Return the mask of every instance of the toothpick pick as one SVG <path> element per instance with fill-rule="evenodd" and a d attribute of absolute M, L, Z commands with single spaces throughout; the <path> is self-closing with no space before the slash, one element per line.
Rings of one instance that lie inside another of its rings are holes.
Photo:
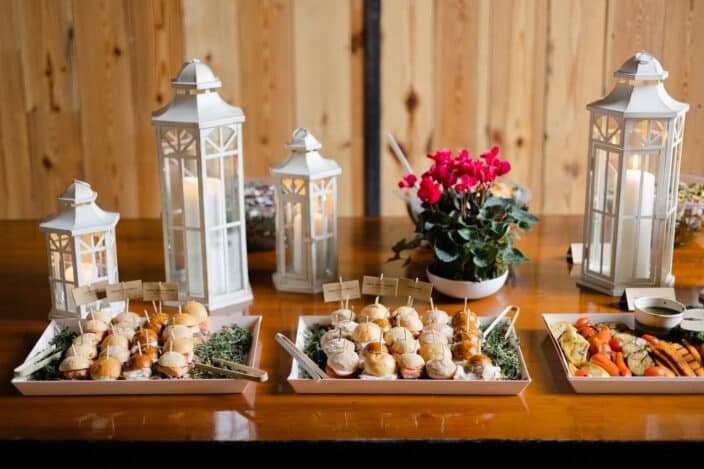
<path fill-rule="evenodd" d="M 81 336 L 84 332 L 82 326 L 81 319 L 78 319 L 78 326 Z"/>
<path fill-rule="evenodd" d="M 375 300 L 375 304 L 379 304 L 379 296 L 376 296 Z M 381 273 L 379 279 L 380 277 L 380 281 L 383 280 L 383 275 L 385 274 Z M 381 289 L 381 286 L 380 287 Z"/>
<path fill-rule="evenodd" d="M 150 321 L 150 317 L 147 309 L 144 309 L 144 313 L 147 320 L 148 321 Z"/>
<path fill-rule="evenodd" d="M 431 309 L 433 311 L 435 311 L 435 307 L 432 297 L 431 297 L 429 301 L 430 301 Z"/>
<path fill-rule="evenodd" d="M 178 306 L 178 310 L 179 314 L 182 314 L 182 307 L 180 303 Z"/>
<path fill-rule="evenodd" d="M 342 276 L 339 276 L 340 292 L 340 308 L 343 309 L 344 309 L 344 300 L 342 296 L 343 287 L 342 283 L 343 284 Z"/>
<path fill-rule="evenodd" d="M 74 344 L 71 345 L 72 351 L 74 356 L 78 356 L 77 355 L 76 349 Z"/>
<path fill-rule="evenodd" d="M 153 308 L 155 314 L 159 314 L 157 313 L 159 312 L 156 305 L 156 301 L 154 300 L 152 300 L 152 304 Z"/>
<path fill-rule="evenodd" d="M 464 312 L 467 312 L 468 300 L 468 298 L 464 298 Z"/>
<path fill-rule="evenodd" d="M 137 344 L 138 350 L 138 354 L 141 355 L 142 355 L 142 351 L 140 342 L 138 340 Z"/>
<path fill-rule="evenodd" d="M 89 313 L 90 315 L 92 320 L 95 320 L 94 311 L 91 309 L 90 308 Z"/>

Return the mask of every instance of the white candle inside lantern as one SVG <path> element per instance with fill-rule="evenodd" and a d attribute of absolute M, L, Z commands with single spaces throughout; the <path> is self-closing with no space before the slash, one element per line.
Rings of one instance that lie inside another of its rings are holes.
<path fill-rule="evenodd" d="M 81 262 L 81 278 L 79 284 L 87 282 L 93 279 L 93 267 L 92 263 L 88 262 Z M 75 277 L 74 272 L 73 266 L 70 266 L 65 269 L 64 276 L 65 281 L 70 282 L 74 282 Z"/>
<path fill-rule="evenodd" d="M 199 231 L 187 231 L 186 240 L 186 248 L 188 255 L 188 273 L 190 290 L 196 292 L 203 292 L 202 246 Z M 221 236 L 208 236 L 208 261 L 211 266 L 209 281 L 212 291 L 223 292 L 225 288 L 224 258 L 226 254 Z M 222 225 L 224 213 L 221 209 L 223 205 L 220 181 L 216 178 L 206 178 L 206 219 L 210 227 Z M 183 179 L 185 222 L 187 227 L 199 226 L 199 201 L 198 178 L 190 176 Z"/>
<path fill-rule="evenodd" d="M 293 263 L 293 271 L 296 273 L 302 273 L 303 269 L 303 241 L 302 221 L 301 214 L 297 211 L 293 221 L 293 234 L 294 242 L 289 246 L 292 251 Z M 318 274 L 324 273 L 325 267 L 325 240 L 316 241 L 316 262 Z M 314 233 L 311 235 L 320 235 L 322 232 L 322 222 L 323 218 L 321 213 L 314 213 Z"/>
<path fill-rule="evenodd" d="M 650 274 L 650 265 L 652 230 L 652 218 L 643 219 L 642 217 L 652 217 L 654 208 L 655 190 L 655 175 L 640 168 L 639 155 L 634 155 L 632 167 L 626 171 L 624 206 L 623 213 L 625 217 L 632 217 L 624 219 L 622 229 L 622 249 L 618 259 L 621 275 L 625 278 L 648 278 Z M 641 217 L 639 223 L 635 218 L 636 214 Z M 635 257 L 635 271 L 633 271 L 634 255 Z M 640 199 L 640 214 L 639 211 L 639 197 Z"/>

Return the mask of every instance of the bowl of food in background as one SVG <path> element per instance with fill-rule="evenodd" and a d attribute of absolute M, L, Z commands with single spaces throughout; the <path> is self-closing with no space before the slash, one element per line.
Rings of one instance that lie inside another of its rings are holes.
<path fill-rule="evenodd" d="M 701 230 L 704 219 L 704 177 L 689 175 L 681 175 L 678 191 L 678 202 L 675 233 L 675 246 L 681 246 L 687 243 L 695 233 Z"/>
<path fill-rule="evenodd" d="M 269 250 L 275 249 L 275 241 L 276 237 L 275 228 L 275 204 L 274 200 L 275 188 L 274 179 L 266 177 L 265 178 L 249 179 L 245 181 L 244 198 L 247 239 L 247 245 L 248 251 Z"/>

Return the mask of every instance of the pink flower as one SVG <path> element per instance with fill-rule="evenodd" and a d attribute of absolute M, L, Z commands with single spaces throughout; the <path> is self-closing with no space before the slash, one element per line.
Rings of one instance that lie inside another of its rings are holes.
<path fill-rule="evenodd" d="M 452 170 L 451 166 L 449 164 L 441 163 L 434 163 L 426 175 L 430 176 L 437 181 L 441 183 L 446 187 L 451 186 L 455 182 L 457 177 Z"/>
<path fill-rule="evenodd" d="M 475 177 L 465 174 L 460 176 L 458 181 L 455 186 L 455 190 L 459 193 L 471 191 L 475 187 L 477 180 Z"/>
<path fill-rule="evenodd" d="M 434 155 L 428 154 L 427 157 L 436 161 L 436 163 L 443 164 L 449 164 L 452 159 L 452 154 L 451 150 L 447 149 L 437 150 Z"/>
<path fill-rule="evenodd" d="M 497 157 L 499 153 L 499 147 L 497 146 L 493 146 L 492 148 L 485 151 L 481 154 L 482 159 L 483 158 L 489 163 Z"/>
<path fill-rule="evenodd" d="M 417 194 L 420 200 L 432 204 L 436 203 L 440 198 L 442 194 L 440 187 L 440 184 L 436 183 L 431 177 L 424 176 L 421 180 L 420 186 Z"/>
<path fill-rule="evenodd" d="M 496 169 L 498 169 L 498 176 L 501 176 L 508 173 L 511 169 L 511 166 L 509 162 L 505 160 L 500 160 L 500 166 Z"/>
<path fill-rule="evenodd" d="M 476 175 L 480 181 L 486 183 L 493 182 L 497 175 L 497 170 L 494 166 L 488 165 L 484 165 L 476 171 Z"/>
<path fill-rule="evenodd" d="M 414 186 L 417 180 L 416 176 L 412 174 L 406 174 L 398 184 L 399 188 L 409 188 Z"/>

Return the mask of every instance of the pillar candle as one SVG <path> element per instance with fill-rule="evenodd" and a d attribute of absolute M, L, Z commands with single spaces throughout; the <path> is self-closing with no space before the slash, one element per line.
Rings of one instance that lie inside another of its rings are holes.
<path fill-rule="evenodd" d="M 652 218 L 640 220 L 640 226 L 637 230 L 637 223 L 635 218 L 623 219 L 620 251 L 618 261 L 620 276 L 625 279 L 634 277 L 639 278 L 648 278 L 650 273 L 651 242 L 652 236 Z M 623 210 L 624 217 L 633 217 L 638 214 L 639 193 L 641 200 L 641 210 L 639 215 L 652 217 L 654 208 L 655 190 L 655 175 L 643 170 L 641 187 L 641 169 L 627 169 L 625 183 L 625 196 Z M 634 273 L 633 268 L 634 257 L 636 264 Z"/>

